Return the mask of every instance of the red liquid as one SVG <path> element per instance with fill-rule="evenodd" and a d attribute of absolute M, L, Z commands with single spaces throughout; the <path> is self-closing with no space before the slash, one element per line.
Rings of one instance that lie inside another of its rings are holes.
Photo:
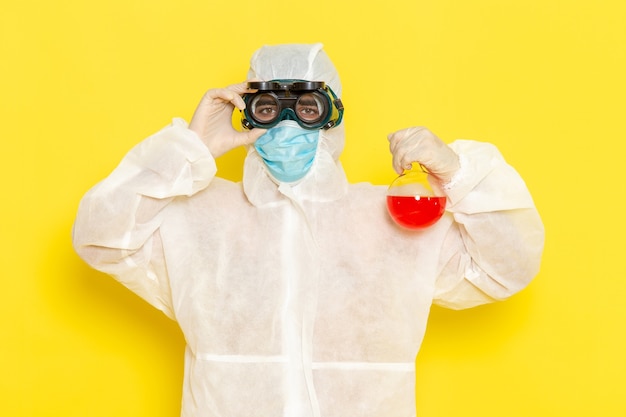
<path fill-rule="evenodd" d="M 387 205 L 389 213 L 396 223 L 406 228 L 413 229 L 418 229 L 425 228 L 434 224 L 443 215 L 446 204 L 446 197 L 424 197 L 402 196 L 387 196 Z"/>

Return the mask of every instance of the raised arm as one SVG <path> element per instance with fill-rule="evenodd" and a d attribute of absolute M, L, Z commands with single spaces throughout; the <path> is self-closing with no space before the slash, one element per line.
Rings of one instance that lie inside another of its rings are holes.
<path fill-rule="evenodd" d="M 390 148 L 394 157 L 394 167 L 399 171 L 411 162 L 423 163 L 433 175 L 433 186 L 438 188 L 449 198 L 446 210 L 452 213 L 453 220 L 441 250 L 434 303 L 451 308 L 460 309 L 508 298 L 525 287 L 538 272 L 544 243 L 544 228 L 524 181 L 514 169 L 506 163 L 499 151 L 491 144 L 472 141 L 457 141 L 447 146 L 426 128 L 409 128 L 390 135 Z"/>
<path fill-rule="evenodd" d="M 171 317 L 172 313 L 168 277 L 163 258 L 159 229 L 163 210 L 175 197 L 189 197 L 208 186 L 216 173 L 215 157 L 243 144 L 255 141 L 264 131 L 260 129 L 243 132 L 236 131 L 232 125 L 232 112 L 235 107 L 240 108 L 244 105 L 239 94 L 245 91 L 245 83 L 225 88 L 209 90 L 203 97 L 188 128 L 184 121 L 177 119 L 169 126 L 138 144 L 126 155 L 118 166 L 110 175 L 87 192 L 80 203 L 73 233 L 73 243 L 78 254 L 94 268 L 112 275 L 129 288 Z"/>

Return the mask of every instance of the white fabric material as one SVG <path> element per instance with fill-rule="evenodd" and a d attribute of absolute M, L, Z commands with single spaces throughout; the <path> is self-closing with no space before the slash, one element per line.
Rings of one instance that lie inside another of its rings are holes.
<path fill-rule="evenodd" d="M 187 343 L 182 415 L 209 417 L 300 417 L 415 416 L 413 363 L 423 337 L 431 303 L 458 309 L 504 299 L 522 289 L 537 274 L 543 245 L 543 226 L 524 183 L 491 144 L 460 140 L 450 145 L 461 156 L 462 166 L 452 185 L 444 189 L 451 201 L 447 213 L 434 227 L 418 232 L 401 230 L 386 214 L 385 187 L 362 183 L 349 185 L 337 160 L 343 143 L 343 127 L 327 131 L 311 172 L 297 185 L 272 183 L 251 146 L 245 163 L 243 185 L 216 177 L 215 161 L 204 144 L 178 119 L 172 124 L 135 146 L 110 176 L 91 189 L 81 201 L 74 229 L 74 246 L 81 257 L 93 267 L 110 274 L 180 324 Z M 252 59 L 253 72 L 260 78 L 308 78 L 339 82 L 318 45 L 277 47 L 279 57 L 294 56 L 285 67 L 269 66 L 274 49 L 265 47 Z"/>

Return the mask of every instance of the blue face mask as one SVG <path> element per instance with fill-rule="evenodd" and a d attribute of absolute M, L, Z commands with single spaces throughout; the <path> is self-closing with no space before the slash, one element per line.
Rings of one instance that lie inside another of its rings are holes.
<path fill-rule="evenodd" d="M 311 169 L 316 152 L 319 139 L 319 130 L 307 130 L 300 127 L 294 122 L 286 121 L 275 127 L 270 129 L 255 142 L 254 146 L 273 177 L 277 180 L 283 182 L 293 182 L 302 178 Z"/>

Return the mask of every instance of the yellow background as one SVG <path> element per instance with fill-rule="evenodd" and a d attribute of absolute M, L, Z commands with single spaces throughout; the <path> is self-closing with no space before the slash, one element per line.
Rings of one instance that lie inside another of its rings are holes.
<path fill-rule="evenodd" d="M 323 42 L 343 80 L 347 145 L 342 159 L 350 180 L 386 184 L 394 178 L 385 134 L 410 125 L 426 125 L 448 143 L 457 137 L 494 142 L 527 181 L 548 230 L 542 271 L 530 287 L 507 302 L 459 312 L 434 309 L 418 364 L 417 400 L 419 417 L 483 416 L 626 416 L 626 331 L 625 200 L 626 3 L 621 0 L 568 1 L 534 0 L 269 1 L 129 0 L 5 1 L 0 11 L 0 175 L 2 186 L 0 259 L 2 279 L 0 365 L 0 416 L 176 416 L 179 412 L 183 340 L 175 325 L 106 275 L 91 270 L 74 254 L 69 238 L 78 200 L 90 186 L 108 174 L 133 144 L 180 116 L 189 119 L 204 90 L 244 80 L 250 54 L 263 43 Z M 237 151 L 218 160 L 221 175 L 239 180 L 243 153 Z"/>

